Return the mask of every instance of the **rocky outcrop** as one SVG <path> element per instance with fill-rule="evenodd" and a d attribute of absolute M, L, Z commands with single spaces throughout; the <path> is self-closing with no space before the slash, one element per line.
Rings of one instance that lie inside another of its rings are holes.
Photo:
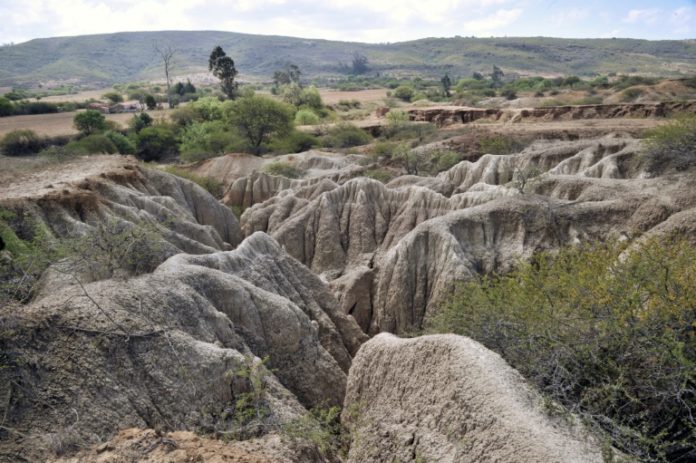
<path fill-rule="evenodd" d="M 269 236 L 259 233 L 250 237 L 234 251 L 198 256 L 180 254 L 166 261 L 154 273 L 124 280 L 110 279 L 62 289 L 19 310 L 7 307 L 0 310 L 2 368 L 0 372 L 3 402 L 3 452 L 32 460 L 50 451 L 50 439 L 69 440 L 80 443 L 99 442 L 125 427 L 221 431 L 232 427 L 235 402 L 248 383 L 230 374 L 251 358 L 269 357 L 266 390 L 267 421 L 278 425 L 300 417 L 309 407 L 341 403 L 351 354 L 365 338 L 354 321 L 337 310 L 338 305 L 326 286 L 306 268 L 287 255 Z"/>
<path fill-rule="evenodd" d="M 604 462 L 600 444 L 572 417 L 551 417 L 544 407 L 542 398 L 529 387 L 521 376 L 496 354 L 470 339 L 452 335 L 429 336 L 412 339 L 400 339 L 388 334 L 381 334 L 364 344 L 356 357 L 350 372 L 343 416 L 350 429 L 352 441 L 347 462 L 435 461 L 444 463 L 451 462 L 561 463 Z"/>

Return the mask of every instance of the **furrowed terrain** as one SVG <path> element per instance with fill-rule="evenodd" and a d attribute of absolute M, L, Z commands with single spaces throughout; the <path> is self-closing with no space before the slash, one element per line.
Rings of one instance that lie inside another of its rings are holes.
<path fill-rule="evenodd" d="M 424 330 L 459 285 L 480 275 L 503 274 L 538 253 L 605 240 L 633 243 L 666 236 L 696 241 L 696 180 L 691 170 L 653 173 L 647 164 L 642 132 L 661 123 L 665 112 L 694 111 L 693 103 L 679 108 L 635 105 L 488 111 L 453 106 L 409 109 L 410 123 L 436 122 L 442 139 L 415 151 L 441 147 L 456 150 L 470 143 L 461 126 L 485 117 L 486 123 L 470 126 L 491 133 L 523 133 L 535 140 L 510 154 L 478 153 L 433 176 L 408 174 L 365 153 L 315 150 L 275 158 L 230 154 L 183 166 L 188 173 L 217 179 L 224 187 L 220 201 L 196 184 L 125 156 L 82 156 L 62 161 L 2 158 L 0 244 L 3 265 L 16 270 L 2 288 L 33 287 L 25 296 L 0 308 L 0 461 L 139 461 L 358 462 L 430 461 L 447 462 L 599 462 L 625 456 L 573 414 L 549 414 L 549 402 L 497 354 L 468 338 L 448 334 L 398 339 Z M 339 445 L 326 446 L 316 410 L 343 408 L 332 420 L 346 430 Z M 280 161 L 304 173 L 294 179 L 268 173 L 267 166 Z M 368 176 L 376 167 L 397 173 L 382 182 Z M 53 256 L 37 272 L 39 249 Z"/>

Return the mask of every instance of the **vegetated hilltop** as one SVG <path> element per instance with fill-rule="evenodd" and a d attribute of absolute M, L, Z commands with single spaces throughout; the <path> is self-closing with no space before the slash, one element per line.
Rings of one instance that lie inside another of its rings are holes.
<path fill-rule="evenodd" d="M 474 71 L 487 71 L 494 63 L 508 71 L 589 75 L 614 72 L 633 72 L 662 75 L 675 75 L 696 71 L 696 43 L 692 41 L 653 41 L 626 39 L 562 39 L 538 37 L 530 38 L 431 38 L 391 44 L 369 44 L 213 31 L 163 31 L 159 32 L 136 32 L 38 39 L 24 43 L 0 48 L 0 85 L 36 84 L 40 81 L 65 81 L 94 85 L 161 77 L 160 67 L 153 50 L 153 42 L 177 49 L 176 73 L 191 73 L 207 71 L 207 57 L 214 46 L 221 45 L 235 61 L 239 70 L 247 76 L 269 76 L 288 61 L 299 65 L 307 77 L 348 72 L 340 63 L 350 66 L 354 52 L 368 57 L 370 72 L 438 75 L 445 71 L 455 74 L 469 75 Z"/>

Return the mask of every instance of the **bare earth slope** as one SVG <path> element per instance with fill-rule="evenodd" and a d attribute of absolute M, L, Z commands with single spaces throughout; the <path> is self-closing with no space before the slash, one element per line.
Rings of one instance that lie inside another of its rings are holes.
<path fill-rule="evenodd" d="M 388 334 L 380 334 L 364 345 L 355 359 L 349 378 L 345 406 L 346 411 L 357 406 L 360 411 L 354 419 L 348 418 L 353 438 L 348 462 L 436 461 L 443 463 L 467 462 L 546 463 L 599 463 L 604 461 L 598 443 L 579 425 L 571 426 L 572 420 L 552 419 L 543 408 L 541 397 L 531 390 L 520 375 L 495 354 L 470 339 L 452 335 L 429 336 L 412 339 L 400 339 Z"/>
<path fill-rule="evenodd" d="M 401 176 L 387 185 L 363 177 L 340 183 L 325 183 L 321 190 L 305 183 L 286 183 L 279 194 L 244 211 L 240 225 L 246 234 L 261 230 L 272 235 L 288 253 L 331 282 L 344 312 L 351 314 L 365 331 L 372 334 L 382 331 L 401 333 L 418 328 L 456 282 L 482 272 L 505 271 L 515 260 L 541 250 L 583 241 L 683 229 L 693 222 L 696 199 L 692 187 L 694 180 L 687 175 L 650 178 L 645 174 L 640 142 L 626 136 L 610 136 L 578 141 L 539 141 L 518 154 L 502 156 L 485 155 L 475 162 L 464 161 L 436 177 Z M 520 184 L 520 176 L 526 177 L 526 184 Z"/>

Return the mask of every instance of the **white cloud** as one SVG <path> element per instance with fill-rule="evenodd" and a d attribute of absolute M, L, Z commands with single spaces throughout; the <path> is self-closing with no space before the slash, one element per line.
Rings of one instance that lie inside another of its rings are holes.
<path fill-rule="evenodd" d="M 496 31 L 508 26 L 517 20 L 523 12 L 523 10 L 518 8 L 519 9 L 499 10 L 489 16 L 465 22 L 464 25 L 465 33 L 483 33 Z"/>
<path fill-rule="evenodd" d="M 623 21 L 627 23 L 643 23 L 651 25 L 657 22 L 662 12 L 662 10 L 655 8 L 649 9 L 631 9 L 623 20 Z"/>

